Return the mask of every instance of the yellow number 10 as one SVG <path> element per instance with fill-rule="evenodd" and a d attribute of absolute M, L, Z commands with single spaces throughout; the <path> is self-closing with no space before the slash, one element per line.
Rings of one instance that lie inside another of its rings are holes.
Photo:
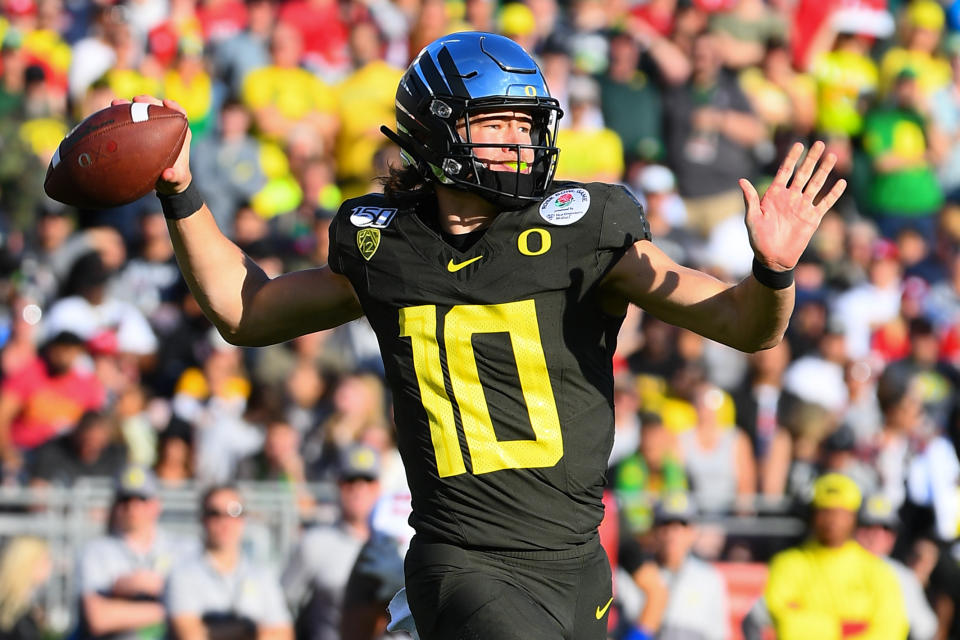
<path fill-rule="evenodd" d="M 469 449 L 473 473 L 479 474 L 506 469 L 550 467 L 556 464 L 564 453 L 559 419 L 539 332 L 534 300 L 527 300 L 495 305 L 456 305 L 445 315 L 444 342 L 451 387 L 458 404 L 465 438 Z M 428 417 L 431 437 L 440 478 L 466 473 L 455 422 L 452 403 L 446 394 L 437 333 L 437 308 L 433 304 L 400 309 L 400 335 L 411 339 L 414 365 L 422 402 Z M 473 334 L 507 333 L 510 337 L 522 393 L 535 439 L 503 441 L 497 440 L 479 376 L 472 340 Z"/>

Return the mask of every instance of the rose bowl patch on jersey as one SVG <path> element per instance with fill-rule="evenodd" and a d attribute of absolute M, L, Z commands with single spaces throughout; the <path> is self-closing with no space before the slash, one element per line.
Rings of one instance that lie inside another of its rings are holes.
<path fill-rule="evenodd" d="M 590 204 L 590 194 L 586 189 L 578 188 L 561 190 L 551 195 L 541 203 L 539 213 L 544 220 L 554 225 L 565 226 L 575 223 L 583 217 L 589 208 Z"/>

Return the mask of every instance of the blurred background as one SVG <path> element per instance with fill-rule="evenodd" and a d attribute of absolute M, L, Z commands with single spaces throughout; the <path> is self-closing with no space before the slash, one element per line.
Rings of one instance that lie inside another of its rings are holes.
<path fill-rule="evenodd" d="M 375 638 L 384 633 L 383 609 L 396 589 L 409 503 L 376 341 L 365 320 L 263 349 L 240 349 L 224 342 L 202 315 L 179 274 L 159 204 L 154 195 L 115 210 L 77 211 L 45 198 L 41 185 L 50 156 L 73 125 L 116 98 L 145 93 L 177 100 L 189 115 L 195 180 L 222 229 L 271 275 L 327 262 L 327 226 L 343 199 L 371 191 L 400 153 L 377 130 L 393 121 L 394 92 L 405 67 L 425 43 L 465 28 L 503 33 L 534 53 L 562 109 L 558 179 L 623 183 L 643 202 L 655 243 L 677 261 L 734 281 L 748 274 L 752 263 L 737 178 L 749 176 L 762 191 L 793 142 L 825 141 L 850 188 L 825 218 L 796 269 L 797 305 L 785 341 L 774 349 L 747 356 L 630 309 L 617 346 L 616 430 L 603 535 L 618 580 L 610 638 L 623 638 L 659 591 L 671 595 L 674 558 L 693 554 L 720 578 L 668 619 L 688 637 L 774 637 L 761 600 L 775 554 L 817 533 L 817 511 L 848 510 L 885 542 L 863 547 L 898 561 L 920 596 L 907 604 L 913 638 L 959 638 L 960 402 L 960 0 L 803 0 L 0 0 L 0 538 L 0 637 L 161 637 L 176 612 L 168 572 L 187 551 L 157 551 L 157 536 L 195 546 L 221 544 L 218 519 L 237 521 L 236 544 L 273 579 L 282 604 L 270 619 L 300 638 Z M 855 481 L 856 500 L 816 502 L 814 481 L 832 471 Z M 699 602 L 723 591 L 722 624 L 705 630 Z M 691 504 L 669 507 L 663 497 L 676 494 Z M 202 492 L 225 484 L 227 498 Z"/>

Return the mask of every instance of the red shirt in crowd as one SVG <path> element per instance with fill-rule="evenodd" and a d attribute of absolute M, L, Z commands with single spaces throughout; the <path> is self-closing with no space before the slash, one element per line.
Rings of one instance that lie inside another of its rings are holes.
<path fill-rule="evenodd" d="M 74 427 L 84 412 L 101 408 L 105 400 L 105 390 L 94 374 L 73 370 L 59 376 L 51 377 L 42 359 L 38 357 L 3 381 L 2 393 L 15 395 L 22 406 L 11 426 L 11 439 L 19 449 L 31 449 Z"/>

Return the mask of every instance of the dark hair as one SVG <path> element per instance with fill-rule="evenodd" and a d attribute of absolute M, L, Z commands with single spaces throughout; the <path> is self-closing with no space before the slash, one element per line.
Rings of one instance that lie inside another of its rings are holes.
<path fill-rule="evenodd" d="M 399 167 L 390 166 L 387 175 L 376 178 L 383 187 L 384 195 L 389 202 L 394 204 L 405 205 L 411 204 L 434 192 L 432 187 L 415 165 L 404 165 Z"/>

